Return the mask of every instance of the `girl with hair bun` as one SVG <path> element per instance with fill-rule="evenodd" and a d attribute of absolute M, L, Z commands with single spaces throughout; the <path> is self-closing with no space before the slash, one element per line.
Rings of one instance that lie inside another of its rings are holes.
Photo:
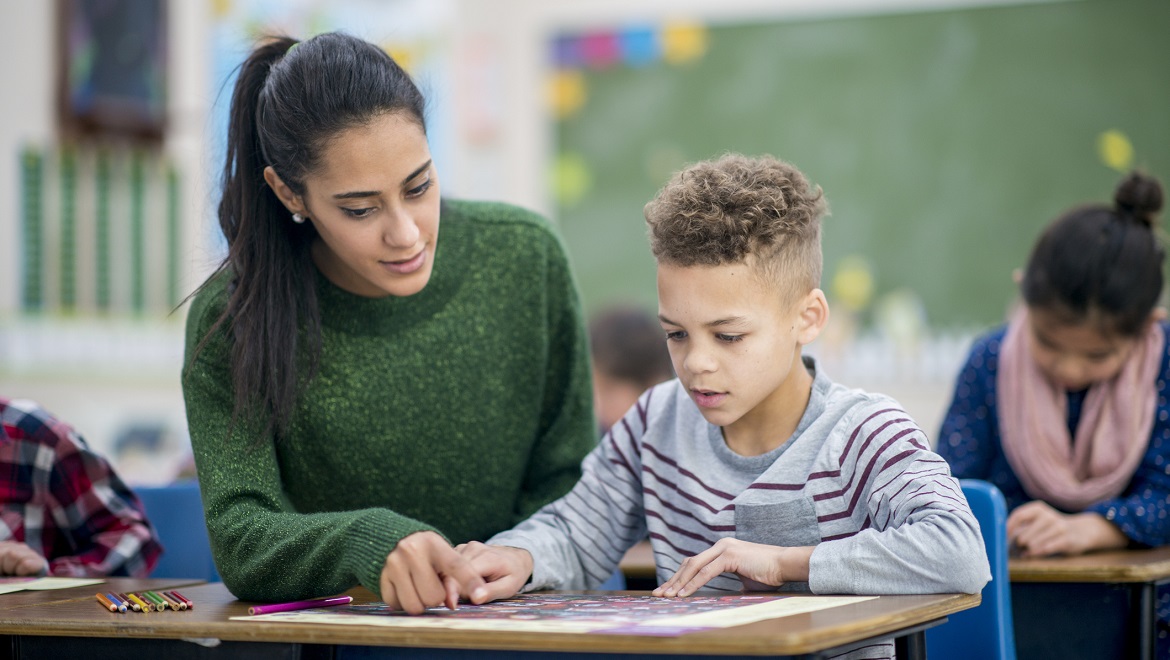
<path fill-rule="evenodd" d="M 1021 556 L 1072 555 L 1109 548 L 1164 546 L 1170 542 L 1170 359 L 1164 311 L 1157 306 L 1163 287 L 1164 248 L 1158 240 L 1157 215 L 1163 204 L 1163 188 L 1153 177 L 1133 172 L 1117 185 L 1112 206 L 1092 205 L 1075 208 L 1053 221 L 1035 244 L 1019 283 L 1023 302 L 1006 326 L 977 339 L 957 381 L 954 397 L 938 438 L 938 451 L 949 462 L 956 477 L 989 480 L 1003 492 L 1009 508 L 1008 537 Z"/>
<path fill-rule="evenodd" d="M 542 217 L 509 205 L 440 199 L 438 175 L 427 144 L 423 97 L 411 79 L 383 50 L 352 36 L 330 32 L 302 42 L 280 37 L 258 46 L 243 64 L 233 92 L 218 217 L 229 250 L 224 262 L 195 295 L 188 319 L 182 387 L 215 561 L 227 587 L 240 599 L 259 601 L 293 600 L 338 593 L 360 583 L 392 606 L 415 612 L 458 599 L 453 578 L 474 586 L 476 579 L 452 545 L 506 530 L 569 490 L 579 478 L 581 460 L 596 443 L 587 343 L 578 296 L 561 241 Z"/>

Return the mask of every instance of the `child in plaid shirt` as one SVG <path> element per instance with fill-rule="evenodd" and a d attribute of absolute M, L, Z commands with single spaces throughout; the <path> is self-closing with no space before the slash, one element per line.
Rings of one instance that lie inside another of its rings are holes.
<path fill-rule="evenodd" d="M 83 439 L 69 426 L 51 415 L 32 401 L 0 398 L 0 575 L 109 576 L 147 577 L 163 550 L 138 498 L 117 476 L 108 462 L 90 450 Z"/>

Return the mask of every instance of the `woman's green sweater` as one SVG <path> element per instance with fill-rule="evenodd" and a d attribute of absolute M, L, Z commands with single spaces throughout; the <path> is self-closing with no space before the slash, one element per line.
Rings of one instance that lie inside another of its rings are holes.
<path fill-rule="evenodd" d="M 424 290 L 410 297 L 363 298 L 343 291 L 317 274 L 323 345 L 319 371 L 299 401 L 287 438 L 256 437 L 255 424 L 238 423 L 228 438 L 234 397 L 229 370 L 230 350 L 226 323 L 196 356 L 194 350 L 226 306 L 229 272 L 215 278 L 196 296 L 188 318 L 183 389 L 216 566 L 233 595 L 248 600 L 288 600 L 332 594 L 360 584 L 379 594 L 379 575 L 386 556 L 404 536 L 422 530 L 437 530 L 454 543 L 484 539 L 517 523 L 576 484 L 581 460 L 596 443 L 588 356 L 578 296 L 561 242 L 541 217 L 508 205 L 449 201 L 444 204 L 432 278 Z"/>

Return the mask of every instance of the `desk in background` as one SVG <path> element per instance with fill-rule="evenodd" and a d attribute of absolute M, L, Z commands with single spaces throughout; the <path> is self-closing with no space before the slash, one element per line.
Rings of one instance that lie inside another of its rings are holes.
<path fill-rule="evenodd" d="M 1156 588 L 1170 582 L 1170 546 L 1148 550 L 1124 550 L 1092 553 L 1080 556 L 1009 560 L 1009 569 L 1012 585 L 1012 602 L 1017 653 L 1021 660 L 1032 658 L 1153 658 L 1157 639 Z"/>
<path fill-rule="evenodd" d="M 676 637 L 483 631 L 417 628 L 388 628 L 300 623 L 231 621 L 229 617 L 245 615 L 249 604 L 235 599 L 220 582 L 184 588 L 182 593 L 196 603 L 195 609 L 183 612 L 113 614 L 97 605 L 91 592 L 87 597 L 0 610 L 0 634 L 10 642 L 0 651 L 0 657 L 36 659 L 64 657 L 264 658 L 311 660 L 335 657 L 342 648 L 349 656 L 375 652 L 375 647 L 395 647 L 396 658 L 405 649 L 421 649 L 412 657 L 424 657 L 435 649 L 556 652 L 695 655 L 820 657 L 864 644 L 868 640 L 896 635 L 909 658 L 924 650 L 922 630 L 945 621 L 947 615 L 978 605 L 979 595 L 885 596 L 854 604 L 723 629 L 696 632 Z M 349 592 L 358 603 L 374 600 L 370 592 L 357 587 Z M 219 646 L 203 647 L 185 640 L 192 639 Z M 127 585 L 122 588 L 137 590 L 144 587 Z"/>

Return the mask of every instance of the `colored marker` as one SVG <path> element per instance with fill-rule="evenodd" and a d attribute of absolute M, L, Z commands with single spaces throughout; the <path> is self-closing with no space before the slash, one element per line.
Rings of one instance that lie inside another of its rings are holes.
<path fill-rule="evenodd" d="M 186 610 L 186 606 L 176 599 L 172 598 L 166 591 L 156 592 L 156 593 L 165 600 L 166 600 L 170 608 L 175 611 Z"/>
<path fill-rule="evenodd" d="M 98 601 L 106 608 L 110 611 L 115 613 L 119 611 L 118 606 L 111 601 L 104 595 L 100 593 L 95 594 L 95 596 Z"/>
<path fill-rule="evenodd" d="M 125 612 L 127 609 L 127 605 L 118 598 L 115 594 L 111 593 L 107 593 L 106 596 L 117 608 L 118 612 Z"/>
<path fill-rule="evenodd" d="M 340 596 L 334 597 L 265 605 L 253 606 L 248 609 L 250 615 L 255 615 L 299 610 L 348 604 L 354 599 L 350 596 Z"/>
<path fill-rule="evenodd" d="M 140 593 L 146 598 L 155 605 L 157 610 L 161 612 L 167 608 L 167 602 L 151 590 Z"/>
<path fill-rule="evenodd" d="M 140 606 L 142 612 L 148 613 L 154 611 L 154 607 L 152 605 L 141 598 L 137 594 L 131 593 L 127 596 L 135 602 Z"/>
<path fill-rule="evenodd" d="M 115 593 L 119 598 L 119 599 L 127 604 L 129 608 L 135 611 L 141 611 L 141 606 L 136 602 L 129 598 L 128 594 L 119 592 Z"/>
<path fill-rule="evenodd" d="M 193 601 L 192 601 L 176 591 L 171 591 L 170 594 L 177 598 L 187 606 L 187 609 L 193 609 L 194 605 Z"/>

